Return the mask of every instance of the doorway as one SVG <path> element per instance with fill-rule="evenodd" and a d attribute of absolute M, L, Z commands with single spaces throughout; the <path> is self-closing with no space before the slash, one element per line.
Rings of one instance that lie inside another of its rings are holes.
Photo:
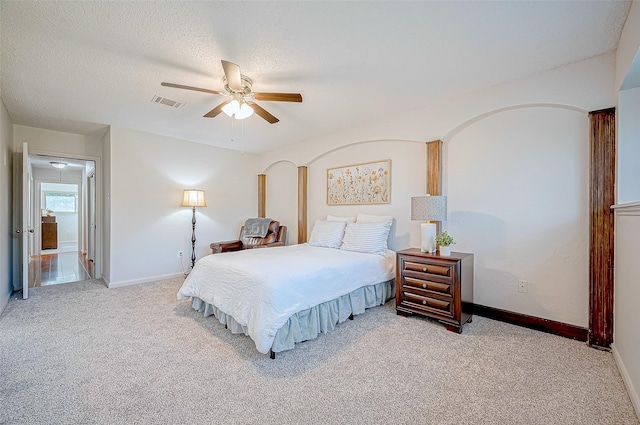
<path fill-rule="evenodd" d="M 89 241 L 95 242 L 95 185 L 90 189 L 90 178 L 95 182 L 95 161 L 37 155 L 30 155 L 30 160 L 34 185 L 31 214 L 35 230 L 35 239 L 30 250 L 29 287 L 59 284 L 91 279 L 95 276 L 94 267 L 95 249 L 89 255 Z"/>

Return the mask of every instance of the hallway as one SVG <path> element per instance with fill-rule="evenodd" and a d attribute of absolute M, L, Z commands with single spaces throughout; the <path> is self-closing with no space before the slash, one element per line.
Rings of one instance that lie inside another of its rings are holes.
<path fill-rule="evenodd" d="M 29 269 L 29 288 L 35 287 L 87 280 L 93 278 L 93 261 L 86 261 L 86 255 L 77 250 L 77 246 L 64 248 L 62 245 L 58 250 L 49 250 L 41 255 L 36 255 L 32 256 Z"/>

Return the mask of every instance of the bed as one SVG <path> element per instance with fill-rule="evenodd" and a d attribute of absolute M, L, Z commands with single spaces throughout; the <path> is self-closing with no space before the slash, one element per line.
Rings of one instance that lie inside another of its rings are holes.
<path fill-rule="evenodd" d="M 381 305 L 395 296 L 395 252 L 386 248 L 386 234 L 383 249 L 379 246 L 372 253 L 349 249 L 345 227 L 357 228 L 354 223 L 344 223 L 339 243 L 314 240 L 315 229 L 321 227 L 317 222 L 309 242 L 303 244 L 209 255 L 199 260 L 177 294 L 179 300 L 192 300 L 192 307 L 206 316 L 214 316 L 233 333 L 242 333 L 254 340 L 257 351 L 275 358 L 276 353 L 294 348 L 296 343 L 316 338 L 320 334 L 333 330 L 337 325 L 356 315 L 364 313 L 365 309 Z"/>

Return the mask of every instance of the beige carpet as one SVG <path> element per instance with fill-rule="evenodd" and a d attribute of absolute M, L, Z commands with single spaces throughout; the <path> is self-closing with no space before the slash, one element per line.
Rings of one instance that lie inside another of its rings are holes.
<path fill-rule="evenodd" d="M 431 320 L 396 316 L 393 302 L 370 310 L 315 340 L 306 342 L 272 360 L 258 353 L 248 337 L 231 334 L 213 318 L 204 318 L 190 308 L 190 303 L 175 301 L 181 278 L 114 289 L 90 281 L 32 289 L 28 300 L 11 300 L 0 320 L 0 424 L 14 424 L 376 424 L 639 424 L 611 354 L 595 350 L 582 343 L 478 317 L 458 336 Z"/>

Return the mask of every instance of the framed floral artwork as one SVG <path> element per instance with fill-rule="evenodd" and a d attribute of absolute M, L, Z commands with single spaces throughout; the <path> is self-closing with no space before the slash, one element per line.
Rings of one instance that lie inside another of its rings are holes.
<path fill-rule="evenodd" d="M 327 169 L 327 205 L 333 205 L 379 204 L 385 204 L 390 202 L 391 160 L 383 160 L 378 161 Z"/>

